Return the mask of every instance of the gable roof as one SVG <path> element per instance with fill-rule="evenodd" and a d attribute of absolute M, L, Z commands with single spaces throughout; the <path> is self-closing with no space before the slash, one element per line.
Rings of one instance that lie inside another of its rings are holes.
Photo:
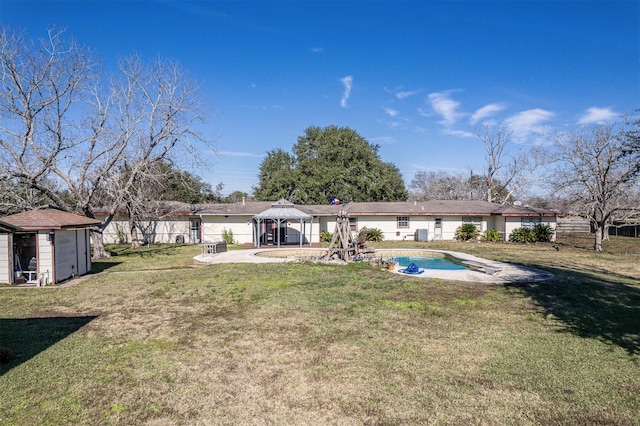
<path fill-rule="evenodd" d="M 342 208 L 347 208 L 348 214 L 355 216 L 462 216 L 558 216 L 557 212 L 524 206 L 502 205 L 480 200 L 437 200 L 398 202 L 354 202 L 347 204 L 334 205 L 330 204 L 304 205 L 296 205 L 286 200 L 274 201 L 253 201 L 230 203 L 208 204 L 190 204 L 178 202 L 166 202 L 158 203 L 161 209 L 167 216 L 221 216 L 255 216 L 273 208 L 293 208 L 305 214 L 315 216 L 336 216 Z M 107 214 L 98 210 L 96 214 L 102 216 Z M 269 218 L 279 218 L 277 214 Z M 290 217 L 294 220 L 299 217 Z M 271 212 L 276 214 L 281 212 Z"/>
<path fill-rule="evenodd" d="M 29 231 L 44 230 L 51 230 L 71 228 L 85 228 L 99 225 L 101 221 L 89 218 L 83 215 L 75 214 L 52 208 L 46 208 L 27 211 L 7 216 L 0 218 L 0 224 L 10 226 L 19 230 Z"/>

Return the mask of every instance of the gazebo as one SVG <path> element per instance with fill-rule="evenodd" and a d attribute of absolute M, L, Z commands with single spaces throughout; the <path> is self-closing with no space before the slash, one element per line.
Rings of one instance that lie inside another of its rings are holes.
<path fill-rule="evenodd" d="M 277 245 L 278 249 L 283 244 L 290 244 L 294 242 L 295 232 L 290 236 L 291 228 L 287 228 L 287 224 L 292 223 L 298 223 L 299 227 L 298 238 L 299 246 L 302 247 L 306 236 L 306 224 L 310 221 L 308 242 L 311 242 L 312 224 L 313 216 L 305 213 L 295 208 L 294 204 L 284 199 L 280 199 L 268 209 L 260 213 L 253 216 L 254 234 L 254 245 L 258 248 L 262 245 Z"/>

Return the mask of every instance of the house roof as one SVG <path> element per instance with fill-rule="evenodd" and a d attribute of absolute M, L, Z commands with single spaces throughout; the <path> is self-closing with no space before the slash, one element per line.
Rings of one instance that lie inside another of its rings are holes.
<path fill-rule="evenodd" d="M 28 231 L 43 230 L 51 230 L 69 228 L 85 228 L 99 225 L 101 221 L 89 218 L 83 215 L 75 214 L 52 208 L 46 208 L 44 209 L 37 209 L 23 212 L 7 216 L 0 218 L 0 225 L 10 226 L 18 230 Z"/>
<path fill-rule="evenodd" d="M 556 212 L 548 210 L 538 209 L 526 206 L 501 205 L 479 200 L 434 200 L 410 202 L 356 202 L 339 205 L 324 204 L 316 205 L 295 205 L 286 200 L 274 201 L 257 201 L 214 204 L 198 204 L 194 205 L 180 202 L 164 202 L 160 205 L 163 212 L 169 216 L 225 215 L 256 216 L 274 208 L 293 208 L 304 214 L 316 216 L 336 216 L 342 208 L 346 207 L 349 214 L 355 216 L 361 215 L 432 216 L 488 216 L 492 215 L 509 216 L 557 216 Z M 272 211 L 270 218 L 278 218 L 282 211 Z M 96 215 L 107 215 L 104 211 Z"/>

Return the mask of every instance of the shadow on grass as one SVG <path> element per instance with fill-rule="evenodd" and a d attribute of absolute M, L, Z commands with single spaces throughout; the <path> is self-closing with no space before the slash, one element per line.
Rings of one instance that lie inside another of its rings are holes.
<path fill-rule="evenodd" d="M 586 338 L 594 338 L 625 349 L 630 355 L 640 355 L 640 287 L 624 284 L 633 278 L 620 274 L 607 273 L 606 279 L 595 273 L 558 268 L 544 267 L 555 275 L 554 280 L 533 284 L 514 284 L 510 286 L 532 298 L 534 302 L 544 310 L 545 315 L 551 315 L 565 325 L 567 331 Z"/>
<path fill-rule="evenodd" d="M 92 264 L 91 274 L 97 274 L 105 271 L 122 263 L 123 262 L 107 261 L 93 261 Z"/>
<path fill-rule="evenodd" d="M 125 256 L 138 256 L 169 255 L 177 254 L 182 248 L 193 246 L 190 244 L 151 244 L 147 245 L 143 245 L 139 248 L 131 248 L 131 245 L 111 245 L 105 248 L 112 257 Z"/>
<path fill-rule="evenodd" d="M 97 316 L 80 316 L 76 317 L 54 317 L 40 318 L 8 319 L 0 318 L 0 346 L 7 348 L 13 352 L 13 357 L 7 364 L 0 363 L 0 376 L 17 366 L 27 361 L 41 352 L 75 332 L 93 320 Z"/>

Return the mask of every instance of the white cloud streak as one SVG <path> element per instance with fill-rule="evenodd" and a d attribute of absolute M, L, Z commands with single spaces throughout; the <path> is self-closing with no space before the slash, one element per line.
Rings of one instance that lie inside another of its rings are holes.
<path fill-rule="evenodd" d="M 473 125 L 486 118 L 490 117 L 506 108 L 503 104 L 492 103 L 494 104 L 489 104 L 475 111 L 472 115 L 469 122 Z"/>
<path fill-rule="evenodd" d="M 351 92 L 353 81 L 353 77 L 351 76 L 348 76 L 344 77 L 340 80 L 342 83 L 344 87 L 344 91 L 341 99 L 340 104 L 342 108 L 346 108 Z"/>
<path fill-rule="evenodd" d="M 384 108 L 386 114 L 392 117 L 396 117 L 398 115 L 398 111 L 392 109 L 387 107 Z"/>
<path fill-rule="evenodd" d="M 427 99 L 434 111 L 444 119 L 438 123 L 448 127 L 454 125 L 459 118 L 463 115 L 458 110 L 460 103 L 454 100 L 450 97 L 450 90 L 445 92 L 437 92 L 429 94 Z"/>
<path fill-rule="evenodd" d="M 547 132 L 547 127 L 543 124 L 554 116 L 553 112 L 537 108 L 521 112 L 505 120 L 506 125 L 513 131 L 513 137 L 515 142 L 523 143 L 533 137 L 533 138 L 537 139 L 541 137 Z"/>
<path fill-rule="evenodd" d="M 399 99 L 404 99 L 409 97 L 414 96 L 420 93 L 420 90 L 416 90 L 412 91 L 402 91 L 395 93 L 396 98 Z"/>
<path fill-rule="evenodd" d="M 615 119 L 619 114 L 613 111 L 611 107 L 600 108 L 595 106 L 587 109 L 585 113 L 579 118 L 578 124 L 601 124 Z"/>

